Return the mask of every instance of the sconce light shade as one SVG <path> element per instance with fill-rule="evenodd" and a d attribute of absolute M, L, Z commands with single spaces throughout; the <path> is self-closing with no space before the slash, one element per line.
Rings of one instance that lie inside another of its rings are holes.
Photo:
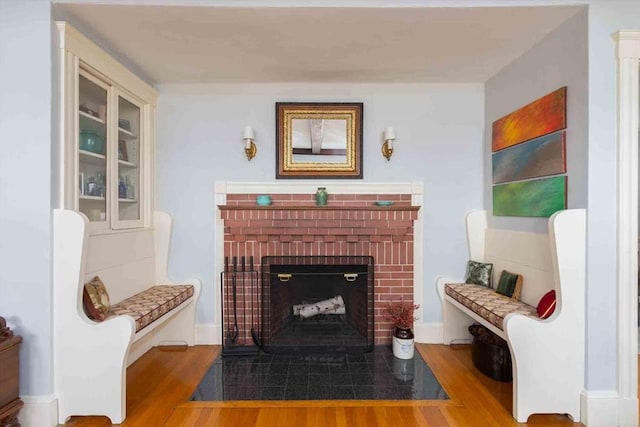
<path fill-rule="evenodd" d="M 394 129 L 390 126 L 385 128 L 384 135 L 384 142 L 381 150 L 384 157 L 389 161 L 393 153 L 393 142 L 396 138 Z"/>
<path fill-rule="evenodd" d="M 245 126 L 243 133 L 243 138 L 246 144 L 244 150 L 248 160 L 250 161 L 256 154 L 257 148 L 254 142 L 255 137 L 253 130 L 251 126 Z"/>
<path fill-rule="evenodd" d="M 245 126 L 243 134 L 243 139 L 249 139 L 254 140 L 255 138 L 253 130 L 251 126 Z"/>
<path fill-rule="evenodd" d="M 393 128 L 394 127 L 389 126 L 385 128 L 384 139 L 385 141 L 389 140 L 393 140 L 396 139 L 395 132 Z"/>

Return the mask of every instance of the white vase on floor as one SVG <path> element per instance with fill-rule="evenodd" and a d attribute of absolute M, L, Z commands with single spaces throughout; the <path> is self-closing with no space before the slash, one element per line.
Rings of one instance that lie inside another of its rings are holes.
<path fill-rule="evenodd" d="M 406 329 L 396 328 L 396 329 L 392 338 L 392 344 L 393 354 L 396 358 L 403 359 L 412 359 L 414 356 L 414 334 L 410 329 Z"/>

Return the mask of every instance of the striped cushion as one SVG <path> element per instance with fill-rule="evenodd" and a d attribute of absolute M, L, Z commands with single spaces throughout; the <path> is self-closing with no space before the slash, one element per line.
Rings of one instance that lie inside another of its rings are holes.
<path fill-rule="evenodd" d="M 520 313 L 531 317 L 538 318 L 536 308 L 529 305 L 523 302 L 514 300 L 510 298 L 497 293 L 493 289 L 478 285 L 472 284 L 445 284 L 445 293 L 500 329 L 504 331 L 503 324 L 504 318 L 511 313 Z"/>
<path fill-rule="evenodd" d="M 194 293 L 194 289 L 192 285 L 157 285 L 111 306 L 110 315 L 128 315 L 134 318 L 136 325 L 136 332 L 139 331 L 192 297 Z"/>

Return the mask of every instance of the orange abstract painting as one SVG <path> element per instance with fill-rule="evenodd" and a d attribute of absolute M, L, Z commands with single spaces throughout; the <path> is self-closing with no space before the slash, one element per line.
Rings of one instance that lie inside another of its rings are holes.
<path fill-rule="evenodd" d="M 563 87 L 493 122 L 492 129 L 492 152 L 493 152 L 566 128 L 566 87 Z"/>

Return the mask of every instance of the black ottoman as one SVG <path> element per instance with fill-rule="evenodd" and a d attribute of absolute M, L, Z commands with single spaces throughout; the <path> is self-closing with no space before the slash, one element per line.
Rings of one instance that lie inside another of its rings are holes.
<path fill-rule="evenodd" d="M 498 381 L 507 382 L 512 381 L 512 362 L 507 342 L 482 325 L 478 324 L 474 324 L 469 327 L 469 331 L 473 337 L 473 341 L 471 347 L 472 360 L 475 367 L 481 372 L 489 377 Z"/>

